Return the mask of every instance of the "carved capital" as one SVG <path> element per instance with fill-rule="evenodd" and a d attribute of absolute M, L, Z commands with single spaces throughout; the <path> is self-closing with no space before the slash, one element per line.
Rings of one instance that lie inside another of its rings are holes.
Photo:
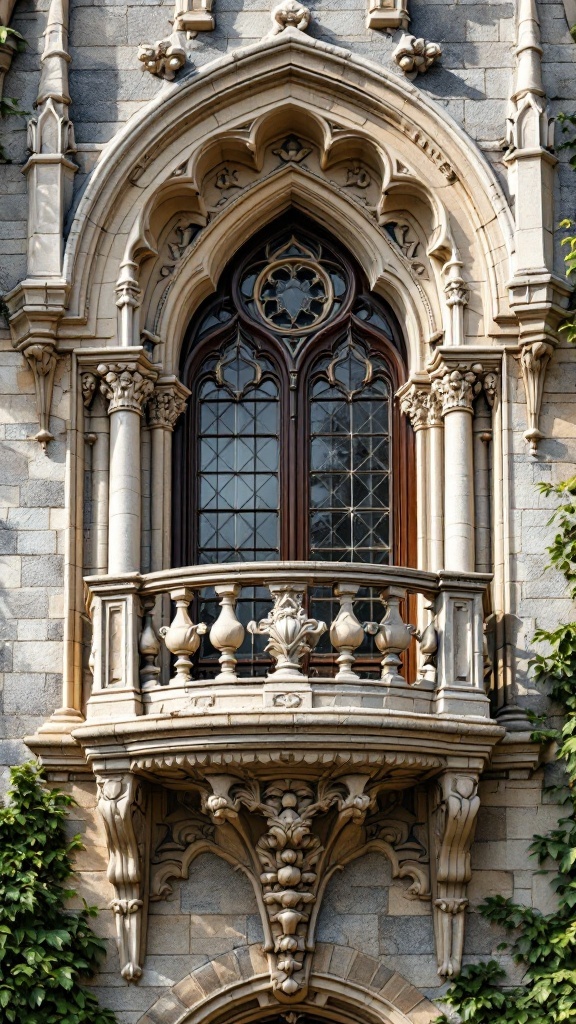
<path fill-rule="evenodd" d="M 401 410 L 409 419 L 414 430 L 422 429 L 428 425 L 428 413 L 430 389 L 413 383 L 405 393 L 401 397 Z"/>
<path fill-rule="evenodd" d="M 142 414 L 145 405 L 153 391 L 155 375 L 138 362 L 115 362 L 98 365 L 97 372 L 102 379 L 100 385 L 101 394 L 109 401 L 108 411 L 110 414 L 120 410 L 136 412 Z"/>
<path fill-rule="evenodd" d="M 179 417 L 185 409 L 187 399 L 190 393 L 187 388 L 174 378 L 169 381 L 159 380 L 156 385 L 147 405 L 148 421 L 151 428 L 162 428 L 172 431 Z"/>
<path fill-rule="evenodd" d="M 483 368 L 479 363 L 468 366 L 460 363 L 457 368 L 445 370 L 442 376 L 437 377 L 432 384 L 432 389 L 441 404 L 443 417 L 454 410 L 465 410 L 472 413 L 474 400 L 482 388 L 482 376 Z"/>
<path fill-rule="evenodd" d="M 437 785 L 432 813 L 436 868 L 433 896 L 435 919 L 438 973 L 443 978 L 456 976 L 460 972 L 464 939 L 465 911 L 467 904 L 466 888 L 471 876 L 470 853 L 480 802 L 477 792 L 478 778 L 474 772 L 448 771 L 442 775 Z"/>
<path fill-rule="evenodd" d="M 147 854 L 144 794 L 141 780 L 128 772 L 96 777 L 98 793 L 97 804 L 105 826 L 109 858 L 107 875 L 115 890 L 115 896 L 110 905 L 115 914 L 118 945 L 122 976 L 129 982 L 136 982 L 142 974 L 141 964 L 144 944 L 144 900 L 142 892 L 143 864 Z"/>
<path fill-rule="evenodd" d="M 538 441 L 544 437 L 539 428 L 539 421 L 547 366 L 554 349 L 552 344 L 543 340 L 529 341 L 522 346 L 520 360 L 526 396 L 528 428 L 524 435 L 530 446 L 530 453 L 535 456 L 537 452 Z"/>
<path fill-rule="evenodd" d="M 39 429 L 35 437 L 45 451 L 49 441 L 54 439 L 49 429 L 49 421 L 51 406 L 55 371 L 58 359 L 58 355 L 53 342 L 39 341 L 32 341 L 23 351 L 34 378 L 37 414 Z"/>

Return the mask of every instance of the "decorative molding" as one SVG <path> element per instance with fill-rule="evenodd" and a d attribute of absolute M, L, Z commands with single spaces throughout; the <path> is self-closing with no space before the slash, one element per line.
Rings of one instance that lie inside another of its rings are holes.
<path fill-rule="evenodd" d="M 151 44 L 140 44 L 138 52 L 138 59 L 142 64 L 142 69 L 152 74 L 172 82 L 176 74 L 185 63 L 187 58 L 185 49 L 181 46 L 179 37 L 176 32 L 169 37 Z"/>
<path fill-rule="evenodd" d="M 146 804 L 142 781 L 129 772 L 109 775 L 96 776 L 98 794 L 97 805 L 104 822 L 109 856 L 107 875 L 115 890 L 115 896 L 110 905 L 115 915 L 121 974 L 129 982 L 137 982 L 141 976 L 144 945 L 146 912 L 142 885 L 144 876 L 143 867 L 147 857 Z"/>
<path fill-rule="evenodd" d="M 312 18 L 311 11 L 307 7 L 295 0 L 282 0 L 271 10 L 272 28 L 267 37 L 273 37 L 279 34 L 288 28 L 293 28 L 304 32 L 308 27 Z"/>
<path fill-rule="evenodd" d="M 538 441 L 544 437 L 539 428 L 540 414 L 547 366 L 555 347 L 547 341 L 537 340 L 524 344 L 521 349 L 520 361 L 526 396 L 528 428 L 524 436 L 530 447 L 530 455 L 537 456 Z"/>
<path fill-rule="evenodd" d="M 102 379 L 100 385 L 100 391 L 109 404 L 108 409 L 109 415 L 118 411 L 131 411 L 142 415 L 144 407 L 153 391 L 155 375 L 146 368 L 139 362 L 116 362 L 112 363 L 102 363 L 97 366 L 97 373 Z"/>
<path fill-rule="evenodd" d="M 394 61 L 407 77 L 414 78 L 419 74 L 424 73 L 442 56 L 442 48 L 437 44 L 424 39 L 415 37 L 414 35 L 404 34 L 392 54 Z"/>
<path fill-rule="evenodd" d="M 468 903 L 466 888 L 471 876 L 470 853 L 480 802 L 477 792 L 478 779 L 476 774 L 452 771 L 446 771 L 438 781 L 431 806 L 431 823 L 435 854 L 435 871 L 433 875 L 433 898 L 438 966 L 438 974 L 443 978 L 452 978 L 460 972 L 464 939 L 465 911 Z"/>
<path fill-rule="evenodd" d="M 34 378 L 37 416 L 39 425 L 39 429 L 35 437 L 45 452 L 49 441 L 53 440 L 53 436 L 49 429 L 49 423 L 55 370 L 58 359 L 58 355 L 53 342 L 33 342 L 25 347 L 23 351 Z"/>
<path fill-rule="evenodd" d="M 267 617 L 258 622 L 252 621 L 248 623 L 247 630 L 254 635 L 267 635 L 271 638 L 265 648 L 266 653 L 270 653 L 277 665 L 268 678 L 276 680 L 304 679 L 301 669 L 302 659 L 314 649 L 320 637 L 327 629 L 326 624 L 315 619 L 309 618 L 303 608 L 305 587 L 294 584 L 270 584 L 269 588 L 274 604 Z"/>
<path fill-rule="evenodd" d="M 190 392 L 176 377 L 160 378 L 156 383 L 147 404 L 147 411 L 148 423 L 151 428 L 162 428 L 172 432 L 178 419 L 185 409 Z"/>

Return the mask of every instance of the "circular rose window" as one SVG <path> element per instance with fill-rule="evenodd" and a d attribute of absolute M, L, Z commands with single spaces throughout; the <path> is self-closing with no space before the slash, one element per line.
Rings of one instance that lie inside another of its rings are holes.
<path fill-rule="evenodd" d="M 254 295 L 259 313 L 270 326 L 284 333 L 295 333 L 317 326 L 330 312 L 333 301 L 333 289 L 329 276 L 319 264 L 298 259 L 284 259 L 268 265 L 264 268 L 258 277 L 254 287 Z"/>

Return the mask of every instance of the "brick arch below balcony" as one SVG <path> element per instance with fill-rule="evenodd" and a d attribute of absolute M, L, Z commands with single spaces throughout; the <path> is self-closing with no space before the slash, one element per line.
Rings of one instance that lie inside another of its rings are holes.
<path fill-rule="evenodd" d="M 307 1001 L 291 1006 L 277 1002 L 271 990 L 267 959 L 259 942 L 216 957 L 193 971 L 158 998 L 139 1020 L 138 1024 L 239 1024 L 261 1021 L 270 1024 L 270 1018 L 293 1011 L 318 1020 L 353 1022 L 365 1024 L 428 1024 L 438 1016 L 438 1008 L 400 974 L 389 970 L 379 960 L 350 947 L 328 943 L 319 943 L 316 948 Z"/>

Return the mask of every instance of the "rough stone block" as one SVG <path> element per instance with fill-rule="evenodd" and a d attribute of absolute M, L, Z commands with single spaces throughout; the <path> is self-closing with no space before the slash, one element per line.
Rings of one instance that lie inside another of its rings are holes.
<path fill-rule="evenodd" d="M 418 917 L 410 916 L 393 918 L 386 915 L 379 915 L 379 951 L 381 955 L 429 953 L 434 949 L 434 941 L 433 926 L 431 917 Z"/>
<path fill-rule="evenodd" d="M 34 480 L 23 483 L 21 487 L 21 499 L 23 507 L 38 507 L 44 510 L 49 507 L 63 507 L 65 503 L 64 485 L 61 481 L 41 480 Z"/>
<path fill-rule="evenodd" d="M 36 555 L 47 554 L 53 554 L 56 550 L 56 534 L 52 531 L 47 530 L 45 531 L 26 531 L 18 536 L 18 553 L 27 555 L 30 554 Z"/>
<path fill-rule="evenodd" d="M 38 556 L 22 556 L 22 586 L 37 586 L 60 587 L 63 583 L 63 557 L 59 555 L 42 555 Z"/>
<path fill-rule="evenodd" d="M 172 915 L 168 916 L 150 916 L 148 939 L 148 952 L 153 953 L 182 953 L 190 951 L 190 920 L 188 915 Z"/>

